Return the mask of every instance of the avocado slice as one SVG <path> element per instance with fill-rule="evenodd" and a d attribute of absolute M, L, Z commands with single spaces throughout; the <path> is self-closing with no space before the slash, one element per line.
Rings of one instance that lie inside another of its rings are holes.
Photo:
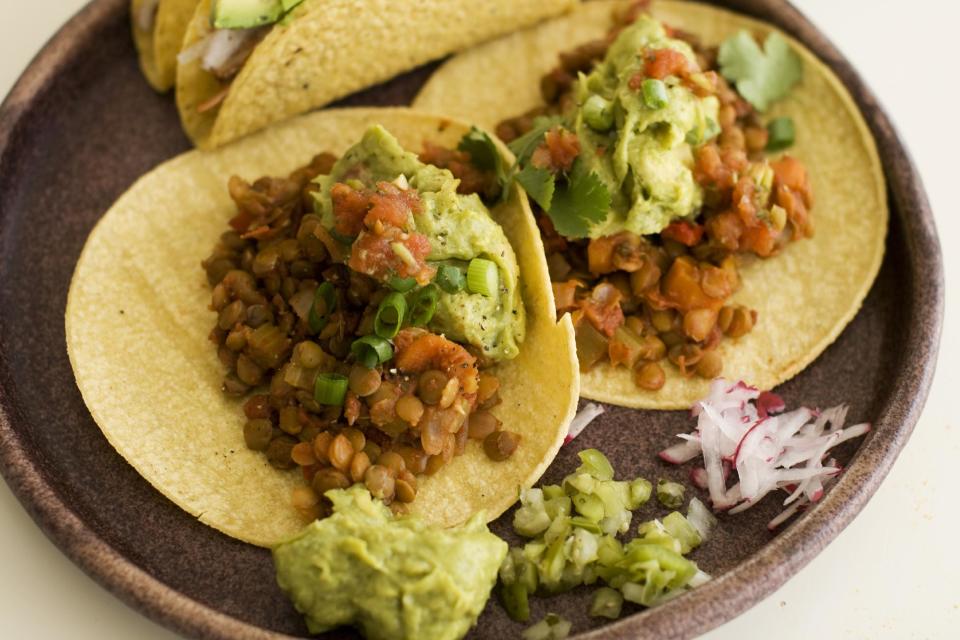
<path fill-rule="evenodd" d="M 280 0 L 214 0 L 211 10 L 211 22 L 214 27 L 220 29 L 235 29 L 252 28 L 275 23 L 283 16 L 285 3 Z"/>

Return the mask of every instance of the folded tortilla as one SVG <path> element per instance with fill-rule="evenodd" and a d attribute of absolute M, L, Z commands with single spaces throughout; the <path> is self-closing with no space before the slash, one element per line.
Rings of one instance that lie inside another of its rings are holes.
<path fill-rule="evenodd" d="M 724 363 L 723 376 L 769 389 L 793 377 L 818 357 L 838 336 L 857 313 L 878 272 L 883 256 L 889 215 L 884 177 L 876 146 L 862 115 L 839 79 L 805 47 L 782 33 L 804 61 L 804 80 L 764 115 L 769 117 L 790 116 L 796 122 L 797 140 L 789 153 L 803 161 L 808 170 L 816 202 L 812 212 L 816 237 L 792 243 L 780 254 L 767 260 L 743 258 L 740 263 L 742 286 L 730 302 L 758 310 L 758 324 L 741 339 L 725 339 L 719 347 Z M 486 44 L 454 57 L 435 72 L 413 104 L 417 108 L 447 113 L 492 130 L 501 121 L 541 105 L 539 78 L 557 64 L 557 53 L 607 34 L 613 10 L 629 2 L 586 2 L 569 15 Z M 684 378 L 672 364 L 664 367 L 668 379 L 663 389 L 653 392 L 636 387 L 631 370 L 605 363 L 583 374 L 581 394 L 588 398 L 635 408 L 685 409 L 708 392 L 709 381 L 696 377 Z M 669 25 L 698 35 L 706 45 L 717 44 L 743 29 L 761 36 L 775 30 L 772 26 L 719 8 L 691 2 L 655 1 L 650 13 Z"/>
<path fill-rule="evenodd" d="M 214 148 L 276 122 L 323 105 L 437 58 L 558 14 L 573 7 L 578 0 L 364 0 L 306 0 L 292 11 L 289 18 L 273 26 L 229 86 L 229 94 L 218 108 L 199 114 L 197 107 L 227 87 L 203 68 L 199 59 L 180 64 L 177 76 L 177 102 L 184 129 L 192 141 L 200 148 Z M 197 7 L 182 47 L 186 50 L 211 33 L 209 0 L 203 0 Z"/>
<path fill-rule="evenodd" d="M 218 316 L 209 310 L 210 290 L 201 265 L 236 210 L 225 185 L 232 174 L 251 180 L 264 175 L 286 175 L 323 150 L 342 153 L 360 139 L 369 125 L 381 123 L 408 149 L 420 151 L 425 140 L 454 147 L 469 125 L 398 109 L 324 110 L 295 119 L 215 152 L 194 151 L 171 160 L 140 179 L 103 217 L 89 237 L 74 273 L 66 311 L 66 342 L 77 382 L 91 414 L 115 449 L 163 494 L 198 519 L 231 536 L 265 547 L 289 537 L 305 524 L 290 503 L 291 489 L 304 482 L 298 469 L 286 473 L 271 467 L 262 453 L 248 449 L 244 442 L 242 401 L 226 397 L 220 390 L 224 370 L 207 336 Z M 492 462 L 476 441 L 435 475 L 418 477 L 419 492 L 410 509 L 441 525 L 459 524 L 481 509 L 492 520 L 517 500 L 519 489 L 535 482 L 556 455 L 576 408 L 579 379 L 572 325 L 568 317 L 558 324 L 541 241 L 525 196 L 515 188 L 508 200 L 491 211 L 518 254 L 522 295 L 527 312 L 527 333 L 519 356 L 496 366 L 503 403 L 494 410 L 507 429 L 521 434 L 520 446 L 507 462 Z"/>
<path fill-rule="evenodd" d="M 177 59 L 187 28 L 194 13 L 198 0 L 131 0 L 131 25 L 135 44 L 138 51 L 141 69 L 149 84 L 159 92 L 166 92 L 173 87 L 176 79 Z"/>

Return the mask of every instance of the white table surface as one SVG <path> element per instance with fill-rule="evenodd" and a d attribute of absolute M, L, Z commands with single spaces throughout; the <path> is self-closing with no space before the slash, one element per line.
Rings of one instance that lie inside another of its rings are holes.
<path fill-rule="evenodd" d="M 713 640 L 739 639 L 774 635 L 780 640 L 816 638 L 960 638 L 960 559 L 955 542 L 960 526 L 956 469 L 960 456 L 960 418 L 949 415 L 960 378 L 960 327 L 956 296 L 960 273 L 960 225 L 957 205 L 948 199 L 951 179 L 957 187 L 957 159 L 947 155 L 948 148 L 960 146 L 957 72 L 960 46 L 955 25 L 960 21 L 960 5 L 942 0 L 795 0 L 798 5 L 837 42 L 886 105 L 908 143 L 925 180 L 945 250 L 948 298 L 939 369 L 928 403 L 914 435 L 882 487 L 860 516 L 816 559 L 778 591 L 746 613 L 705 636 Z M 4 484 L 0 482 L 0 638 L 99 640 L 103 638 L 171 639 L 178 637 L 131 610 L 84 575 L 45 538 Z M 86 0 L 0 0 L 0 95 L 4 95 L 39 48 Z"/>

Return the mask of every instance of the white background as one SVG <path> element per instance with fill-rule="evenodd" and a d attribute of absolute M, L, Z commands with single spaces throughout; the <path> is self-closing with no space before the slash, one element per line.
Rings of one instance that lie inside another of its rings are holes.
<path fill-rule="evenodd" d="M 860 516 L 814 561 L 777 592 L 740 617 L 706 636 L 712 640 L 775 637 L 779 640 L 845 638 L 960 638 L 960 557 L 956 542 L 960 525 L 956 468 L 960 462 L 960 423 L 955 402 L 960 371 L 960 329 L 956 296 L 960 273 L 960 208 L 949 192 L 959 187 L 958 168 L 960 81 L 958 75 L 960 5 L 944 0 L 796 0 L 796 4 L 814 20 L 852 61 L 885 104 L 906 140 L 925 180 L 944 248 L 948 288 L 947 312 L 938 374 L 926 409 L 914 435 L 887 480 Z M 96 640 L 103 638 L 171 639 L 177 637 L 124 606 L 72 565 L 40 532 L 4 484 L 0 482 L 0 638 Z M 84 0 L 0 0 L 0 95 L 5 95 L 29 60 L 64 21 L 84 4 Z"/>

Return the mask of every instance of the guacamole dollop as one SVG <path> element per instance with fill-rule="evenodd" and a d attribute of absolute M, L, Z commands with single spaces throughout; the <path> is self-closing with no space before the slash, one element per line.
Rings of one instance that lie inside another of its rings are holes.
<path fill-rule="evenodd" d="M 326 519 L 315 521 L 295 538 L 276 547 L 273 552 L 279 586 L 289 595 L 298 611 L 304 614 L 311 633 L 319 633 L 341 625 L 355 625 L 369 640 L 454 640 L 462 637 L 475 622 L 488 599 L 509 546 L 488 530 L 480 513 L 460 527 L 441 529 L 429 526 L 414 516 L 394 519 L 386 506 L 372 498 L 367 490 L 356 485 L 350 489 L 329 491 L 326 495 L 333 503 L 334 513 Z"/>
<path fill-rule="evenodd" d="M 626 230 L 641 235 L 658 233 L 674 219 L 693 215 L 702 207 L 703 191 L 694 180 L 692 146 L 701 144 L 720 131 L 716 123 L 719 104 L 715 96 L 701 98 L 676 76 L 670 76 L 662 81 L 666 90 L 664 104 L 654 109 L 645 98 L 644 91 L 631 84 L 631 79 L 643 72 L 648 52 L 669 48 L 686 56 L 692 67 L 696 65 L 694 53 L 687 43 L 668 37 L 662 24 L 648 16 L 642 16 L 621 32 L 609 48 L 605 57 L 588 75 L 581 74 L 576 88 L 577 108 L 567 117 L 580 142 L 580 159 L 605 185 L 612 199 L 607 218 L 590 228 L 589 237 L 594 238 L 611 235 Z M 592 96 L 600 96 L 613 115 L 613 125 L 602 131 L 592 127 L 584 116 L 585 108 Z"/>
<path fill-rule="evenodd" d="M 450 171 L 420 162 L 417 155 L 408 151 L 383 127 L 376 125 L 369 128 L 360 142 L 345 153 L 334 166 L 330 174 L 317 179 L 320 189 L 316 197 L 316 207 L 327 229 L 333 228 L 335 223 L 330 192 L 336 183 L 358 183 L 369 187 L 379 181 L 398 182 L 418 192 L 423 207 L 414 214 L 414 231 L 426 236 L 430 243 L 429 261 L 435 264 L 445 262 L 465 266 L 473 258 L 483 258 L 496 264 L 499 274 L 499 289 L 493 297 L 463 290 L 455 293 L 441 291 L 436 311 L 428 327 L 454 340 L 476 346 L 488 357 L 497 360 L 515 358 L 525 334 L 525 314 L 519 287 L 519 269 L 514 251 L 504 233 L 477 194 L 463 195 L 456 192 L 459 182 Z"/>

